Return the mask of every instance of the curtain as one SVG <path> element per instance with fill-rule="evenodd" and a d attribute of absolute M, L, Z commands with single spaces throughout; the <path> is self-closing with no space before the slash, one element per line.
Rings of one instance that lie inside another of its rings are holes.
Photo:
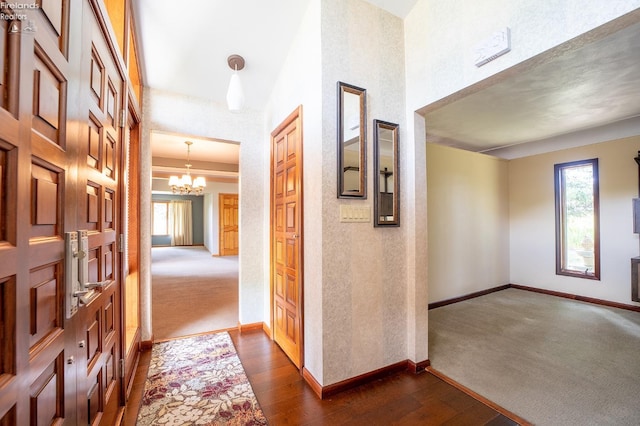
<path fill-rule="evenodd" d="M 171 239 L 171 246 L 188 246 L 193 244 L 192 233 L 192 209 L 191 200 L 174 200 L 169 203 L 169 231 Z"/>

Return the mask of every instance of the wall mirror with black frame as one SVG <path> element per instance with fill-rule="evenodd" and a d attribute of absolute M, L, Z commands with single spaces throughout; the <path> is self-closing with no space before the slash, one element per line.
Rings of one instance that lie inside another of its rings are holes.
<path fill-rule="evenodd" d="M 377 176 L 374 180 L 374 226 L 400 226 L 399 171 L 399 125 L 381 120 L 374 120 L 374 166 Z"/>
<path fill-rule="evenodd" d="M 337 178 L 338 186 L 337 198 L 366 198 L 366 90 L 343 82 L 338 82 L 338 147 L 338 174 Z"/>

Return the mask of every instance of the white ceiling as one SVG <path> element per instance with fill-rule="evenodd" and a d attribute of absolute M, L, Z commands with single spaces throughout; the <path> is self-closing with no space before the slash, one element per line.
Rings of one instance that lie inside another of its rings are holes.
<path fill-rule="evenodd" d="M 225 103 L 226 92 L 232 72 L 226 60 L 231 54 L 239 54 L 245 58 L 245 68 L 239 72 L 243 85 L 247 108 L 260 110 L 264 107 L 285 58 L 309 0 L 183 0 L 179 2 L 172 0 L 141 0 L 133 2 L 140 41 L 145 83 L 149 87 Z"/>
<path fill-rule="evenodd" d="M 422 110 L 427 121 L 429 140 L 478 151 L 543 139 L 640 115 L 640 24 L 636 24 L 606 37 L 592 37 L 579 48 L 565 49 L 534 66 L 520 68 L 486 87 L 465 91 L 453 101 L 439 102 Z M 202 97 L 224 104 L 227 88 L 232 71 L 227 64 L 227 56 L 240 53 L 247 63 L 240 74 L 244 88 L 247 108 L 258 110 L 263 109 L 310 0 L 183 0 L 178 4 L 173 0 L 138 0 L 133 2 L 145 85 L 152 88 L 192 96 Z M 417 0 L 366 0 L 402 18 L 406 16 Z M 169 155 L 169 146 L 176 147 L 175 157 L 180 158 L 184 149 L 183 140 L 195 138 L 177 135 L 171 144 L 154 134 L 151 146 L 163 156 Z M 194 144 L 192 153 L 202 160 L 206 150 Z M 207 161 L 226 162 L 222 159 L 206 158 Z"/>
<path fill-rule="evenodd" d="M 310 0 L 183 0 L 178 3 L 174 0 L 138 0 L 133 2 L 134 14 L 137 26 L 145 85 L 152 88 L 193 96 L 206 98 L 221 103 L 226 103 L 226 93 L 232 72 L 226 60 L 231 54 L 240 54 L 245 60 L 245 68 L 239 72 L 244 89 L 246 108 L 260 110 L 265 106 Z M 402 17 L 406 16 L 417 0 L 367 0 L 372 3 Z"/>

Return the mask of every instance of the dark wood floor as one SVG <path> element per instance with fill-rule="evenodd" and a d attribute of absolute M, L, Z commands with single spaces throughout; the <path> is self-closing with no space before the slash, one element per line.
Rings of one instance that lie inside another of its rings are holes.
<path fill-rule="evenodd" d="M 321 401 L 306 384 L 298 371 L 279 348 L 261 331 L 240 332 L 231 330 L 230 334 L 260 405 L 268 419 L 270 425 L 428 425 L 517 425 L 513 421 L 428 372 L 415 375 L 407 372 L 398 373 L 351 390 L 333 396 Z M 150 350 L 142 354 L 123 422 L 125 426 L 135 426 L 137 413 L 144 388 L 150 357 Z"/>

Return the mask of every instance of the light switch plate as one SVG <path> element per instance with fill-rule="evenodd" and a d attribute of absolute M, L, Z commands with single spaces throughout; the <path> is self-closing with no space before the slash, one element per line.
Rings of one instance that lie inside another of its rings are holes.
<path fill-rule="evenodd" d="M 369 205 L 354 205 L 340 204 L 340 222 L 347 223 L 363 223 L 370 222 L 370 211 L 371 209 Z"/>

